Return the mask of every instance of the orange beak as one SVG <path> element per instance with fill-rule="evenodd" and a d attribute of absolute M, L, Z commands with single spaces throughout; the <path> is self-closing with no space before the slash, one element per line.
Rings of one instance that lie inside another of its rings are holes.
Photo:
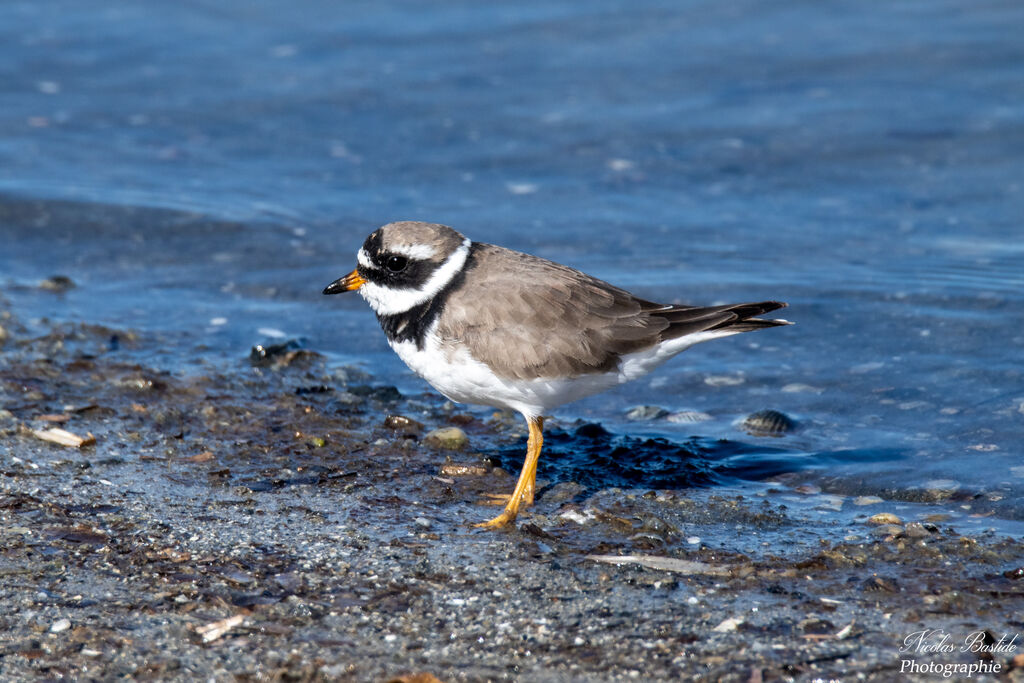
<path fill-rule="evenodd" d="M 359 275 L 358 270 L 353 270 L 351 273 L 331 283 L 323 290 L 323 294 L 328 295 L 337 294 L 349 291 L 357 290 L 367 282 Z"/>

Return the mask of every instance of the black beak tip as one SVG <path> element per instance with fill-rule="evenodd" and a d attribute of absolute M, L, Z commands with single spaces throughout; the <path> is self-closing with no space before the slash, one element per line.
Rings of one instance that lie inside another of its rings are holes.
<path fill-rule="evenodd" d="M 325 295 L 332 295 L 341 293 L 346 290 L 340 285 L 340 281 L 334 281 L 324 288 L 322 293 Z"/>

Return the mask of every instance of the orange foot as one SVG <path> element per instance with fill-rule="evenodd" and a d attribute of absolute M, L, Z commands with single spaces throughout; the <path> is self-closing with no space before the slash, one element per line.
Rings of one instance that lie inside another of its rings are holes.
<path fill-rule="evenodd" d="M 533 503 L 537 465 L 543 441 L 542 434 L 543 418 L 539 417 L 527 418 L 529 429 L 527 453 L 517 484 L 512 494 L 508 497 L 489 494 L 484 494 L 497 500 L 505 500 L 505 510 L 497 517 L 491 520 L 474 525 L 478 528 L 493 529 L 503 528 L 515 520 L 521 505 Z"/>
<path fill-rule="evenodd" d="M 507 509 L 498 516 L 486 522 L 474 524 L 474 528 L 482 528 L 494 530 L 506 527 L 516 519 L 517 511 Z"/>

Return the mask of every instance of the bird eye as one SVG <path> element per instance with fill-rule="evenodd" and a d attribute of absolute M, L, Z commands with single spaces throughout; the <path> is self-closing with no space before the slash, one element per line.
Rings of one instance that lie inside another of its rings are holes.
<path fill-rule="evenodd" d="M 406 267 L 408 263 L 408 259 L 404 256 L 392 255 L 387 260 L 385 264 L 386 268 L 393 273 L 397 273 L 403 271 Z"/>

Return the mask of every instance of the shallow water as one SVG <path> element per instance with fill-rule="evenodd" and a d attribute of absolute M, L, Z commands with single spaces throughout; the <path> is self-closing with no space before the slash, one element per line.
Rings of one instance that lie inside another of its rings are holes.
<path fill-rule="evenodd" d="M 625 12 L 615 3 L 486 4 L 198 2 L 139 5 L 69 1 L 4 3 L 0 10 L 0 279 L 19 317 L 79 320 L 167 333 L 176 340 L 159 361 L 174 370 L 237 359 L 254 343 L 299 337 L 340 364 L 361 363 L 382 382 L 417 392 L 423 387 L 391 354 L 368 309 L 355 297 L 321 297 L 321 287 L 351 268 L 355 249 L 375 225 L 404 217 L 449 223 L 469 235 L 566 262 L 653 299 L 709 303 L 773 298 L 788 301 L 794 325 L 694 348 L 646 379 L 558 410 L 560 419 L 599 422 L 613 434 L 666 439 L 680 455 L 721 438 L 735 445 L 686 465 L 715 475 L 700 485 L 743 480 L 811 484 L 835 494 L 933 503 L 967 519 L 1020 520 L 1024 506 L 1024 334 L 1020 327 L 1024 301 L 1024 84 L 1024 7 L 1013 1 L 972 4 L 930 0 L 874 5 L 862 3 L 636 2 Z M 770 407 L 797 419 L 799 430 L 779 438 L 749 436 L 737 426 L 745 415 Z M 708 414 L 702 422 L 627 421 L 624 411 L 640 403 Z M 34 286 L 53 273 L 70 276 L 79 286 L 58 296 Z M 552 439 L 552 468 L 587 445 Z M 563 476 L 581 478 L 594 463 L 582 459 Z"/>

